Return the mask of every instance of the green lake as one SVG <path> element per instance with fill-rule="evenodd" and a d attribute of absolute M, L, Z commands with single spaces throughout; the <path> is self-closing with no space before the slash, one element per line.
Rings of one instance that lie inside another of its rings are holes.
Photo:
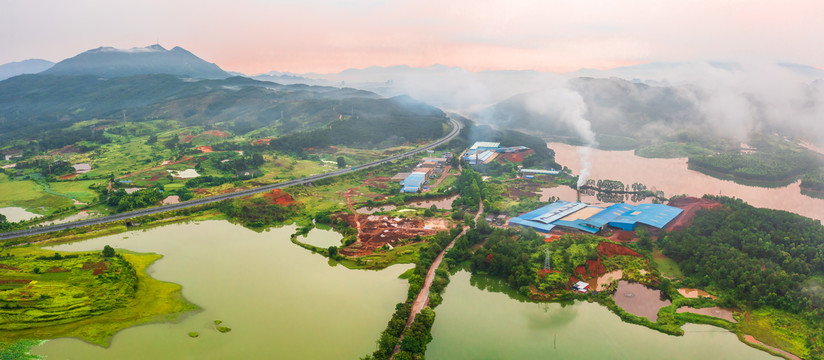
<path fill-rule="evenodd" d="M 32 353 L 53 359 L 355 359 L 372 352 L 377 339 L 394 310 L 394 305 L 406 298 L 407 282 L 398 278 L 410 265 L 394 266 L 381 271 L 350 270 L 340 266 L 331 266 L 325 258 L 292 244 L 289 239 L 296 227 L 288 226 L 257 233 L 223 220 L 172 225 L 143 231 L 136 231 L 52 247 L 56 250 L 75 251 L 101 250 L 106 243 L 118 249 L 164 254 L 162 258 L 147 269 L 154 278 L 181 284 L 186 298 L 204 309 L 188 315 L 179 323 L 160 323 L 133 327 L 116 334 L 110 347 L 106 349 L 75 339 L 55 339 L 32 349 Z M 221 334 L 214 329 L 213 320 L 221 320 L 232 332 Z M 190 331 L 200 332 L 198 339 L 187 336 Z M 317 232 L 323 236 L 330 235 L 323 231 L 312 230 L 309 239 Z"/>
<path fill-rule="evenodd" d="M 618 316 L 596 303 L 578 302 L 565 306 L 558 303 L 540 303 L 526 302 L 503 285 L 501 281 L 479 276 L 471 276 L 465 270 L 451 276 L 451 281 L 445 291 L 443 303 L 435 309 L 436 318 L 432 331 L 433 340 L 428 346 L 426 356 L 430 360 L 453 359 L 686 359 L 690 360 L 727 359 L 778 359 L 768 353 L 752 348 L 739 341 L 735 335 L 723 329 L 706 325 L 689 324 L 684 326 L 685 336 L 670 336 L 641 326 L 624 323 Z M 521 300 L 512 299 L 507 293 Z"/>
<path fill-rule="evenodd" d="M 186 298 L 204 309 L 185 316 L 179 323 L 159 323 L 129 328 L 115 335 L 111 346 L 106 349 L 75 339 L 55 339 L 32 349 L 32 353 L 54 359 L 355 359 L 374 351 L 376 340 L 394 310 L 394 305 L 405 298 L 407 282 L 396 278 L 410 266 L 394 266 L 382 271 L 349 270 L 341 266 L 330 266 L 328 260 L 290 243 L 289 237 L 296 229 L 292 225 L 260 233 L 223 221 L 205 221 L 131 232 L 52 247 L 57 250 L 76 251 L 101 250 L 106 243 L 118 249 L 164 254 L 148 271 L 154 278 L 181 284 Z M 526 302 L 499 280 L 478 276 L 461 271 L 453 275 L 444 295 L 444 303 L 437 308 L 432 340 L 426 355 L 428 359 L 655 359 L 776 359 L 767 353 L 748 347 L 727 330 L 703 325 L 686 325 L 686 337 L 669 336 L 640 326 L 627 324 L 599 304 L 580 302 L 568 305 Z M 325 231 L 313 230 L 303 241 L 316 243 L 336 238 Z M 214 329 L 213 320 L 222 320 L 232 331 L 223 335 Z M 189 331 L 199 332 L 199 338 L 189 338 Z M 311 239 L 319 234 L 323 239 Z"/>

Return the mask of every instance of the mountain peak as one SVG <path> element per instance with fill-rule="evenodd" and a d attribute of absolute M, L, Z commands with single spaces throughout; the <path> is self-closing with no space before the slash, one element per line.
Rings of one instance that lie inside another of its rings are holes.
<path fill-rule="evenodd" d="M 128 49 L 117 49 L 113 47 L 101 47 L 87 51 L 58 63 L 42 73 L 57 75 L 94 75 L 109 78 L 146 74 L 165 74 L 210 79 L 223 79 L 231 76 L 213 63 L 206 62 L 185 49 L 178 47 L 168 50 L 158 44 L 144 47 L 136 47 Z"/>

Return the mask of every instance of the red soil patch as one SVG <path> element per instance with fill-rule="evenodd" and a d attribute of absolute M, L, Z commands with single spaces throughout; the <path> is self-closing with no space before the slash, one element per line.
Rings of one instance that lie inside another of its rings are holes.
<path fill-rule="evenodd" d="M 192 141 L 194 137 L 193 135 L 187 135 L 189 134 L 185 135 L 183 141 L 184 143 L 188 143 Z"/>
<path fill-rule="evenodd" d="M 60 176 L 59 179 L 64 180 L 72 178 L 78 175 L 77 173 L 73 173 L 75 174 L 71 174 Z"/>
<path fill-rule="evenodd" d="M 687 227 L 691 224 L 691 220 L 699 209 L 713 209 L 722 207 L 721 204 L 713 200 L 703 198 L 687 197 L 682 197 L 680 198 L 676 198 L 669 202 L 669 206 L 680 208 L 684 210 L 667 228 L 668 231 L 679 230 Z"/>
<path fill-rule="evenodd" d="M 561 273 L 561 271 L 555 270 L 538 269 L 537 274 L 542 278 L 551 273 Z"/>
<path fill-rule="evenodd" d="M 381 247 L 385 244 L 395 244 L 407 239 L 413 238 L 418 235 L 422 236 L 433 235 L 444 229 L 438 228 L 425 228 L 424 220 L 413 218 L 398 218 L 385 216 L 342 214 L 336 214 L 333 218 L 344 220 L 351 226 L 357 229 L 360 224 L 358 238 L 361 243 L 356 243 L 346 248 L 340 249 L 340 253 L 347 256 L 361 256 L 370 254 L 375 250 Z"/>
<path fill-rule="evenodd" d="M 0 284 L 26 284 L 31 282 L 33 280 L 27 279 L 0 279 Z"/>
<path fill-rule="evenodd" d="M 153 176 L 148 180 L 153 182 L 155 181 L 158 181 L 160 179 L 160 175 L 155 175 Z"/>
<path fill-rule="evenodd" d="M 0 269 L 11 270 L 15 271 L 19 271 L 20 269 L 9 265 L 1 264 L 0 265 Z"/>
<path fill-rule="evenodd" d="M 195 149 L 202 151 L 200 152 L 205 153 L 209 153 L 213 152 L 213 150 L 211 146 L 200 146 Z"/>
<path fill-rule="evenodd" d="M 285 206 L 297 203 L 289 194 L 279 189 L 275 189 L 270 192 L 262 195 L 267 199 L 273 204 L 281 205 Z"/>
<path fill-rule="evenodd" d="M 637 240 L 636 234 L 632 231 L 626 231 L 615 229 L 612 234 L 608 239 L 613 241 L 620 242 L 631 242 Z"/>
<path fill-rule="evenodd" d="M 606 274 L 606 269 L 600 261 L 600 259 L 595 259 L 597 260 L 587 260 L 587 267 L 589 271 L 590 277 L 598 277 L 602 275 Z"/>
<path fill-rule="evenodd" d="M 384 189 L 388 187 L 388 183 L 390 179 L 386 177 L 372 177 L 368 179 L 366 179 L 363 183 L 363 184 L 369 186 Z"/>
<path fill-rule="evenodd" d="M 109 263 L 104 261 L 99 261 L 101 262 L 93 263 L 91 262 L 87 262 L 82 265 L 82 269 L 85 270 L 93 270 L 93 275 L 99 275 L 103 273 L 104 271 L 108 269 Z"/>
<path fill-rule="evenodd" d="M 534 150 L 528 150 L 515 153 L 503 153 L 498 156 L 497 159 L 500 163 L 510 162 L 517 163 L 521 163 L 524 159 L 526 157 L 534 153 Z"/>
<path fill-rule="evenodd" d="M 635 251 L 624 246 L 619 245 L 606 242 L 601 242 L 598 246 L 598 250 L 599 256 L 604 256 L 609 257 L 618 255 L 622 255 L 639 257 L 643 257 L 642 255 Z"/>
<path fill-rule="evenodd" d="M 228 137 L 232 136 L 228 133 L 222 131 L 216 130 L 210 130 L 203 133 L 207 135 L 212 135 L 222 137 Z"/>
<path fill-rule="evenodd" d="M 271 139 L 267 138 L 263 138 L 261 139 L 257 139 L 251 142 L 250 144 L 254 146 L 265 145 L 269 146 Z"/>
<path fill-rule="evenodd" d="M 555 234 L 551 234 L 543 240 L 548 243 L 558 240 L 559 238 L 560 240 L 560 235 Z"/>

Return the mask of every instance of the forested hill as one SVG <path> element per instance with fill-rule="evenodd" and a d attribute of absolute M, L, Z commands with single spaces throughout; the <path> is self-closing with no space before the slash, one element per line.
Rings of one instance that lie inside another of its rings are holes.
<path fill-rule="evenodd" d="M 722 197 L 717 199 L 725 206 L 717 210 L 706 210 L 698 213 L 690 227 L 684 230 L 670 233 L 661 240 L 664 254 L 678 262 L 683 272 L 696 286 L 710 288 L 722 295 L 722 300 L 731 305 L 744 305 L 752 307 L 769 306 L 797 313 L 810 312 L 819 318 L 824 317 L 824 292 L 822 288 L 822 276 L 824 272 L 824 226 L 818 221 L 787 212 L 753 207 L 740 200 Z"/>
<path fill-rule="evenodd" d="M 0 142 L 22 139 L 44 139 L 44 134 L 69 127 L 77 122 L 94 119 L 123 119 L 130 122 L 159 119 L 179 120 L 185 125 L 204 125 L 242 135 L 265 127 L 270 128 L 269 134 L 282 135 L 329 127 L 332 123 L 347 120 L 349 125 L 367 128 L 377 122 L 383 127 L 393 131 L 372 133 L 377 136 L 401 136 L 410 141 L 439 137 L 446 118 L 442 111 L 407 97 L 384 99 L 373 93 L 354 89 L 300 85 L 283 85 L 240 77 L 217 80 L 195 80 L 169 75 L 142 75 L 105 79 L 95 76 L 61 76 L 37 74 L 19 76 L 0 82 Z M 437 134 L 431 133 L 437 127 Z"/>
<path fill-rule="evenodd" d="M 232 76 L 219 68 L 216 64 L 207 62 L 181 47 L 177 47 L 168 50 L 159 45 L 152 45 L 147 47 L 127 49 L 117 49 L 110 47 L 102 47 L 86 51 L 73 57 L 61 61 L 44 71 L 43 74 L 58 75 L 93 75 L 108 78 L 146 74 L 167 74 L 206 79 L 223 79 Z"/>

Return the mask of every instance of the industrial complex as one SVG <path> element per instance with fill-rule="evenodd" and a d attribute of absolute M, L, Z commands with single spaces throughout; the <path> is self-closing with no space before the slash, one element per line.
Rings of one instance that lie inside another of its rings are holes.
<path fill-rule="evenodd" d="M 524 146 L 501 147 L 499 142 L 494 142 L 480 141 L 475 143 L 463 153 L 463 160 L 470 165 L 487 164 L 496 159 L 500 159 L 512 162 L 521 162 L 524 158 L 535 151 Z"/>
<path fill-rule="evenodd" d="M 598 207 L 579 202 L 558 201 L 509 220 L 509 224 L 533 228 L 541 232 L 549 232 L 556 228 L 563 231 L 584 232 L 594 234 L 608 227 L 612 227 L 628 231 L 634 230 L 637 225 L 641 224 L 661 229 L 681 214 L 683 210 L 678 208 L 660 204 L 645 204 L 633 205 L 622 203 L 615 204 L 606 208 Z"/>

